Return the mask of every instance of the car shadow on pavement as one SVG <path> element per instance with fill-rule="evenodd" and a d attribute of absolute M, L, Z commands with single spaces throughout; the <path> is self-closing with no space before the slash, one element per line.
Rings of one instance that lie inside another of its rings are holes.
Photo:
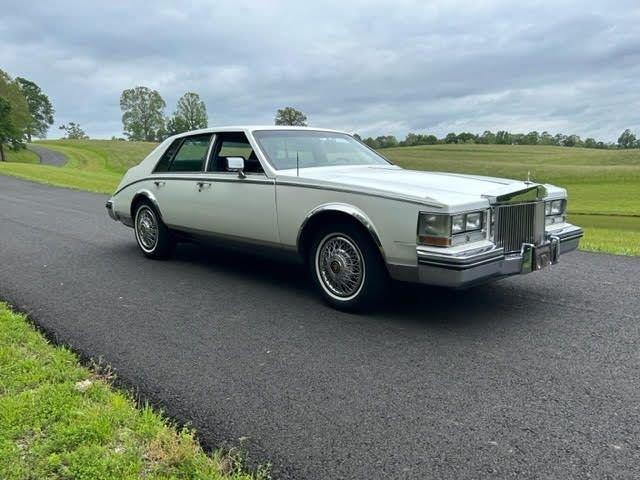
<path fill-rule="evenodd" d="M 522 308 L 535 309 L 535 303 L 528 300 L 531 292 L 522 286 L 506 280 L 462 290 L 456 290 L 417 284 L 393 282 L 389 295 L 385 302 L 366 314 L 353 315 L 336 312 L 338 314 L 359 317 L 365 316 L 372 320 L 377 319 L 412 324 L 452 327 L 463 327 L 473 324 L 510 318 L 510 313 L 522 315 Z M 316 293 L 303 264 L 218 246 L 190 243 L 180 243 L 172 260 L 191 264 L 228 275 L 267 295 L 274 287 L 283 293 L 289 292 L 307 302 L 312 302 L 315 307 L 333 311 L 330 307 L 324 304 Z"/>

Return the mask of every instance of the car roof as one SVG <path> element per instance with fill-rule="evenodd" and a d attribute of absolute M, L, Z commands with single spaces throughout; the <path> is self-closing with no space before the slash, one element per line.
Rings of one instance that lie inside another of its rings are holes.
<path fill-rule="evenodd" d="M 197 134 L 223 132 L 238 131 L 249 132 L 266 130 L 301 131 L 318 131 L 335 133 L 348 134 L 345 132 L 331 129 L 311 127 L 289 126 L 259 125 L 238 125 L 234 126 L 218 126 L 195 130 L 178 134 L 169 138 L 179 138 L 185 136 Z"/>

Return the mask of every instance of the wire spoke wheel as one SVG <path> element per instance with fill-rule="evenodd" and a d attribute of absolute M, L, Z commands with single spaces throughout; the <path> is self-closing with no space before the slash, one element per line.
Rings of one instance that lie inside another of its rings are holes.
<path fill-rule="evenodd" d="M 158 224 L 156 216 L 152 209 L 145 205 L 138 210 L 136 218 L 135 227 L 136 235 L 141 247 L 147 252 L 151 251 L 156 247 L 158 240 Z"/>
<path fill-rule="evenodd" d="M 326 236 L 318 245 L 315 262 L 316 273 L 324 290 L 330 295 L 341 300 L 349 300 L 358 295 L 363 286 L 365 275 L 365 265 L 362 253 L 356 243 L 345 235 L 334 233 Z"/>

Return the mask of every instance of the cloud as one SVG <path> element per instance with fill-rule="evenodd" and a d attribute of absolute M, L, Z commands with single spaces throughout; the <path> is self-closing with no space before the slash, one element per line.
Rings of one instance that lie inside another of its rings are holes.
<path fill-rule="evenodd" d="M 276 108 L 291 104 L 305 111 L 312 125 L 356 131 L 364 135 L 394 134 L 402 137 L 409 131 L 445 134 L 449 131 L 497 129 L 561 131 L 613 141 L 625 127 L 640 131 L 640 97 L 636 80 L 640 73 L 640 6 L 634 1 L 609 2 L 569 1 L 545 2 L 470 1 L 318 2 L 313 3 L 276 0 L 245 0 L 230 2 L 147 2 L 135 1 L 102 3 L 61 1 L 38 4 L 37 9 L 27 2 L 5 2 L 0 30 L 0 69 L 35 80 L 50 96 L 57 111 L 56 122 L 78 121 L 92 137 L 121 135 L 119 96 L 123 89 L 142 84 L 158 89 L 166 100 L 169 114 L 184 91 L 197 91 L 207 104 L 211 124 L 272 123 Z"/>

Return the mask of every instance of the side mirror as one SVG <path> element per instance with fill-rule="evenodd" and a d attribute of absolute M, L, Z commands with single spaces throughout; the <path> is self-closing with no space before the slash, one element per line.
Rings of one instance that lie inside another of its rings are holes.
<path fill-rule="evenodd" d="M 245 169 L 245 162 L 243 157 L 227 157 L 227 171 L 238 172 L 238 176 L 245 179 L 244 167 Z"/>

